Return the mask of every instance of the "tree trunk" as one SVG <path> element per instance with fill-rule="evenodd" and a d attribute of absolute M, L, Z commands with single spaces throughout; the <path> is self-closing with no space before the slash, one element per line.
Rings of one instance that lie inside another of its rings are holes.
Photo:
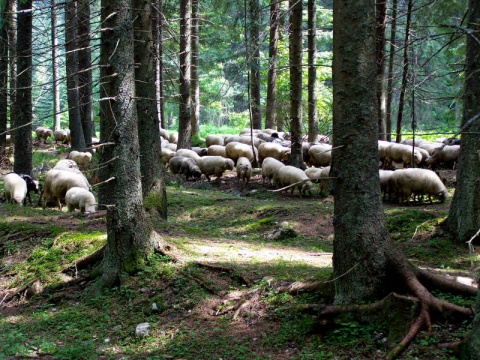
<path fill-rule="evenodd" d="M 301 128 L 302 108 L 302 30 L 302 12 L 303 6 L 301 1 L 295 0 L 289 0 L 290 16 L 289 49 L 290 75 L 290 122 L 291 144 L 291 154 L 289 158 L 289 164 L 301 168 L 306 168 L 303 162 L 302 149 L 302 132 Z"/>
<path fill-rule="evenodd" d="M 376 53 L 377 75 L 377 105 L 379 129 L 379 140 L 386 140 L 386 120 L 385 77 L 385 55 L 386 33 L 386 24 L 387 0 L 377 0 L 376 5 Z"/>
<path fill-rule="evenodd" d="M 104 176 L 106 171 L 111 180 L 101 186 L 100 191 L 108 194 L 107 200 L 110 205 L 107 209 L 107 243 L 102 264 L 103 273 L 94 290 L 100 290 L 104 288 L 119 285 L 123 276 L 140 269 L 146 257 L 153 249 L 153 235 L 143 207 L 140 165 L 140 156 L 137 121 L 137 110 L 135 98 L 134 41 L 132 22 L 132 2 L 128 0 L 103 0 L 101 5 L 102 11 L 102 24 L 106 30 L 102 32 L 101 45 L 101 78 L 103 83 L 101 97 L 101 134 L 108 134 L 105 140 L 115 145 L 102 147 L 110 149 L 102 153 L 101 159 L 102 163 L 108 162 L 103 171 Z"/>
<path fill-rule="evenodd" d="M 73 0 L 67 0 L 65 6 L 65 37 L 67 92 L 69 122 L 69 126 L 71 138 L 71 150 L 85 151 L 85 139 L 83 134 L 83 130 L 80 113 L 80 101 L 78 72 L 79 68 L 78 61 L 78 32 L 77 1 Z"/>
<path fill-rule="evenodd" d="M 5 20 L 9 16 L 7 11 L 9 6 L 7 2 L 5 5 L 5 14 L 4 12 L 0 30 L 0 156 L 3 155 L 6 144 L 6 135 L 8 119 L 8 67 L 9 63 L 8 58 L 8 48 L 9 44 L 8 33 L 9 22 Z M 12 0 L 6 1 L 11 2 Z"/>
<path fill-rule="evenodd" d="M 266 115 L 265 128 L 272 129 L 276 129 L 276 113 L 277 73 L 278 44 L 280 37 L 280 2 L 275 0 L 270 2 L 270 27 L 269 50 L 269 58 L 267 74 L 268 74 L 267 87 L 266 110 Z"/>
<path fill-rule="evenodd" d="M 77 5 L 78 23 L 78 63 L 79 71 L 78 75 L 79 97 L 79 107 L 81 122 L 85 144 L 90 146 L 92 142 L 92 138 L 95 134 L 93 120 L 92 93 L 92 69 L 90 31 L 90 4 L 88 0 L 79 0 Z"/>
<path fill-rule="evenodd" d="M 249 46 L 250 50 L 247 54 L 248 60 L 250 67 L 250 90 L 252 121 L 252 125 L 254 129 L 261 129 L 262 127 L 261 109 L 260 104 L 261 100 L 260 95 L 260 61 L 259 38 L 260 34 L 259 25 L 260 17 L 259 0 L 250 0 L 250 39 Z"/>
<path fill-rule="evenodd" d="M 32 64 L 32 33 L 33 27 L 32 4 L 33 0 L 19 1 L 18 5 L 17 26 L 17 66 L 16 101 L 14 104 L 14 111 L 16 115 L 12 133 L 14 136 L 14 145 L 15 149 L 14 156 L 14 172 L 21 174 L 25 174 L 32 175 L 32 123 L 33 119 L 32 108 L 32 81 L 33 77 Z"/>
<path fill-rule="evenodd" d="M 10 102 L 10 125 L 12 129 L 16 123 L 17 113 L 16 101 L 17 95 L 17 66 L 18 68 L 17 59 L 17 35 L 18 37 L 17 28 L 17 0 L 12 0 L 7 4 L 11 5 L 11 10 L 6 21 L 10 22 L 9 23 L 9 55 L 10 61 L 9 66 L 10 90 L 9 94 Z M 14 139 L 14 132 L 10 132 L 12 144 Z"/>
<path fill-rule="evenodd" d="M 403 58 L 402 77 L 402 81 L 399 100 L 397 117 L 396 140 L 397 144 L 401 142 L 401 137 L 403 121 L 403 113 L 405 102 L 405 96 L 408 83 L 409 61 L 408 53 L 409 49 L 410 34 L 410 28 L 412 13 L 413 1 L 409 0 L 407 8 L 407 17 L 405 31 L 405 36 Z"/>
<path fill-rule="evenodd" d="M 387 85 L 386 117 L 386 140 L 390 142 L 392 135 L 392 110 L 393 88 L 394 61 L 394 57 L 396 44 L 396 33 L 397 11 L 397 0 L 393 0 L 392 4 L 391 27 L 389 54 L 388 78 Z"/>
<path fill-rule="evenodd" d="M 386 295 L 386 279 L 387 259 L 381 248 L 389 237 L 385 223 L 380 191 L 378 171 L 378 127 L 376 107 L 376 80 L 375 49 L 375 11 L 374 2 L 370 0 L 360 0 L 344 6 L 340 1 L 334 3 L 334 17 L 333 83 L 334 89 L 333 126 L 334 148 L 339 147 L 333 151 L 331 176 L 335 178 L 334 185 L 335 204 L 334 209 L 334 255 L 333 259 L 336 294 L 335 298 L 336 304 L 349 304 L 370 299 L 378 299 Z"/>
<path fill-rule="evenodd" d="M 191 61 L 191 0 L 181 0 L 180 3 L 180 94 L 179 117 L 179 124 L 177 148 L 180 149 L 184 148 L 188 149 L 191 148 L 191 137 L 192 133 L 191 124 L 191 95 L 190 91 L 191 87 L 190 71 Z"/>
<path fill-rule="evenodd" d="M 480 228 L 480 184 L 480 135 L 480 119 L 476 119 L 468 128 L 463 130 L 461 137 L 462 143 L 458 163 L 456 190 L 451 204 L 447 222 L 450 231 L 458 242 L 464 243 L 470 239 Z M 479 23 L 480 17 L 480 5 L 475 1 L 471 0 L 469 6 L 469 19 L 468 28 L 473 32 L 467 38 L 465 77 L 463 104 L 463 114 L 462 127 L 466 125 L 469 120 L 480 113 L 480 47 L 477 34 L 480 29 Z"/>
<path fill-rule="evenodd" d="M 138 126 L 141 158 L 140 164 L 143 194 L 146 204 L 157 210 L 163 219 L 167 219 L 167 204 L 166 189 L 161 158 L 161 146 L 156 97 L 156 89 L 154 80 L 155 76 L 155 65 L 152 16 L 153 9 L 150 1 L 140 0 L 134 0 L 135 18 L 134 26 L 135 32 L 135 61 L 137 65 L 135 69 L 136 87 Z"/>
<path fill-rule="evenodd" d="M 200 90 L 198 74 L 199 66 L 199 15 L 200 17 L 199 8 L 199 0 L 192 0 L 192 20 L 191 27 L 192 31 L 191 42 L 191 83 L 192 109 L 191 125 L 192 127 L 192 136 L 199 135 L 200 107 Z"/>
<path fill-rule="evenodd" d="M 59 74 L 59 60 L 58 51 L 57 26 L 57 7 L 56 0 L 52 0 L 51 7 L 51 36 L 52 76 L 53 107 L 53 119 L 54 117 L 53 128 L 55 130 L 61 130 L 61 118 L 60 97 Z"/>
<path fill-rule="evenodd" d="M 317 141 L 318 131 L 317 101 L 316 86 L 316 0 L 309 0 L 308 3 L 308 141 L 311 142 Z"/>
<path fill-rule="evenodd" d="M 153 16 L 154 25 L 153 28 L 153 35 L 155 51 L 155 68 L 156 90 L 157 109 L 159 116 L 160 125 L 162 128 L 166 128 L 164 103 L 163 92 L 163 37 L 162 23 L 163 24 L 161 16 L 163 12 L 163 0 L 156 0 L 156 11 L 154 11 Z"/>

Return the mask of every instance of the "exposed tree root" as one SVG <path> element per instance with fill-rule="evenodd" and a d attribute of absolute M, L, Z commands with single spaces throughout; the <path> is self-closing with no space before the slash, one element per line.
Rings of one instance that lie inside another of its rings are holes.
<path fill-rule="evenodd" d="M 226 272 L 239 278 L 245 285 L 249 286 L 249 287 L 253 285 L 253 282 L 241 274 L 239 273 L 234 269 L 227 267 L 205 263 L 204 263 L 196 261 L 193 263 L 198 266 L 207 268 L 213 270 L 222 272 Z"/>
<path fill-rule="evenodd" d="M 261 288 L 249 293 L 250 298 L 248 299 L 244 299 L 243 301 L 239 302 L 237 308 L 234 313 L 232 319 L 232 320 L 236 320 L 241 316 L 242 312 L 250 306 L 254 301 L 258 301 L 259 298 L 261 293 Z"/>
<path fill-rule="evenodd" d="M 440 275 L 421 269 L 415 269 L 415 273 L 418 278 L 426 287 L 430 289 L 435 288 L 442 291 L 450 292 L 459 293 L 467 295 L 475 295 L 479 289 L 477 287 L 471 286 L 461 283 L 457 281 L 453 278 Z"/>
<path fill-rule="evenodd" d="M 76 271 L 85 269 L 86 268 L 98 262 L 102 259 L 105 248 L 105 246 L 103 246 L 103 247 L 92 253 L 82 258 L 77 260 L 62 270 L 62 273 L 66 273 L 72 269 L 72 267 L 74 267 Z"/>

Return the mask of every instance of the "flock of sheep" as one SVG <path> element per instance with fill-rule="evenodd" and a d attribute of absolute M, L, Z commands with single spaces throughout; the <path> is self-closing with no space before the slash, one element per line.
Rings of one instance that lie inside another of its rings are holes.
<path fill-rule="evenodd" d="M 272 186 L 283 189 L 290 189 L 292 194 L 297 189 L 300 196 L 307 194 L 311 195 L 313 183 L 318 183 L 319 192 L 328 192 L 330 185 L 329 178 L 332 147 L 327 136 L 321 134 L 315 143 L 304 141 L 302 145 L 304 162 L 307 167 L 305 171 L 286 164 L 291 152 L 287 133 L 279 133 L 273 130 L 253 130 L 252 135 L 249 128 L 236 135 L 207 135 L 205 148 L 176 149 L 177 134 L 162 129 L 162 162 L 172 173 L 184 175 L 186 179 L 199 179 L 203 174 L 210 182 L 210 176 L 215 175 L 218 181 L 225 171 L 236 169 L 238 180 L 248 183 L 252 173 L 252 165 L 255 159 L 261 168 L 263 183 L 269 182 Z M 434 198 L 443 202 L 449 195 L 445 186 L 435 171 L 440 166 L 454 167 L 459 154 L 460 146 L 455 138 L 441 142 L 431 142 L 417 138 L 415 142 L 407 140 L 400 144 L 378 140 L 379 158 L 379 173 L 381 188 L 384 198 L 401 202 L 407 202 L 411 200 L 423 200 L 423 196 L 427 196 L 430 201 Z"/>
<path fill-rule="evenodd" d="M 283 133 L 272 130 L 244 130 L 238 135 L 207 135 L 205 148 L 177 149 L 177 134 L 161 129 L 162 149 L 162 161 L 166 168 L 174 174 L 181 174 L 187 179 L 198 180 L 203 175 L 209 182 L 214 175 L 218 182 L 225 172 L 236 170 L 238 182 L 248 184 L 252 176 L 252 165 L 257 163 L 261 169 L 262 183 L 284 190 L 291 189 L 292 196 L 296 188 L 300 196 L 308 194 L 312 196 L 312 187 L 314 183 L 318 184 L 319 193 L 329 192 L 330 183 L 329 178 L 332 147 L 327 136 L 321 134 L 315 142 L 303 142 L 302 147 L 306 170 L 287 165 L 291 151 L 288 133 Z M 378 141 L 379 157 L 379 173 L 381 190 L 385 199 L 407 202 L 411 200 L 422 200 L 424 195 L 431 201 L 432 197 L 443 202 L 449 195 L 446 187 L 434 170 L 440 165 L 454 167 L 461 147 L 454 138 L 440 142 L 430 142 L 420 139 L 414 141 L 406 140 L 401 144 L 382 141 Z M 56 165 L 46 173 L 42 192 L 38 181 L 27 175 L 11 173 L 4 176 L 4 201 L 26 205 L 27 198 L 31 203 L 30 192 L 40 193 L 44 209 L 50 200 L 62 211 L 62 202 L 66 204 L 70 212 L 79 209 L 82 213 L 95 211 L 96 201 L 88 181 L 82 172 L 86 170 L 93 156 L 90 152 L 71 151 L 66 159 L 59 160 Z M 38 141 L 45 141 L 52 136 L 56 142 L 69 143 L 69 132 L 65 130 L 54 131 L 39 126 L 36 130 Z"/>

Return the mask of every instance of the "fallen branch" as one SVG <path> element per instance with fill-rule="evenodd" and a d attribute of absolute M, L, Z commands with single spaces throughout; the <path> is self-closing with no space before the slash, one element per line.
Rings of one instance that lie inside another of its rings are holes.
<path fill-rule="evenodd" d="M 217 271 L 231 273 L 229 274 L 233 274 L 239 278 L 245 285 L 249 286 L 249 287 L 253 285 L 253 282 L 247 278 L 240 274 L 234 269 L 227 267 L 205 263 L 204 263 L 196 261 L 193 263 L 198 266 L 203 267 Z"/>

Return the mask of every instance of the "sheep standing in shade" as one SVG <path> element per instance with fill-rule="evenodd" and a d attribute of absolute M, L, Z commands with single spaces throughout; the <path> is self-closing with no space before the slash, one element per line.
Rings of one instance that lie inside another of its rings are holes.
<path fill-rule="evenodd" d="M 37 127 L 35 130 L 37 137 L 38 140 L 44 140 L 42 141 L 46 144 L 49 137 L 53 136 L 53 131 L 50 129 L 43 127 Z"/>
<path fill-rule="evenodd" d="M 216 181 L 219 182 L 221 177 L 225 171 L 229 170 L 233 170 L 235 165 L 231 159 L 225 158 L 218 156 L 204 156 L 206 157 L 201 157 L 197 164 L 200 168 L 202 175 L 203 173 L 209 182 L 210 180 L 210 175 L 214 175 L 217 177 Z"/>
<path fill-rule="evenodd" d="M 293 195 L 295 189 L 298 188 L 300 197 L 301 197 L 307 193 L 311 196 L 312 195 L 311 191 L 312 185 L 311 181 L 304 171 L 298 168 L 291 166 L 285 166 L 280 168 L 277 175 L 280 188 L 289 186 L 291 190 L 291 194 Z"/>
<path fill-rule="evenodd" d="M 28 199 L 31 206 L 33 204 L 31 198 L 31 192 L 33 192 L 37 195 L 40 191 L 40 186 L 39 181 L 33 178 L 29 175 L 23 174 L 18 175 L 26 182 L 27 187 L 27 191 L 26 196 L 24 200 L 24 205 L 26 205 L 26 200 Z"/>
<path fill-rule="evenodd" d="M 246 184 L 248 184 L 252 174 L 252 167 L 250 161 L 245 157 L 240 157 L 237 161 L 236 167 L 237 175 L 237 181 L 240 182 L 240 180 L 244 180 Z"/>
<path fill-rule="evenodd" d="M 291 149 L 283 146 L 277 143 L 265 142 L 258 147 L 259 165 L 261 165 L 264 159 L 268 157 L 272 157 L 282 162 L 287 162 L 291 153 Z"/>
<path fill-rule="evenodd" d="M 69 144 L 70 135 L 69 131 L 60 129 L 59 130 L 55 130 L 53 133 L 53 137 L 57 145 L 59 141 L 62 144 Z"/>
<path fill-rule="evenodd" d="M 73 187 L 79 187 L 89 191 L 91 188 L 90 184 L 83 174 L 74 171 L 61 169 L 52 169 L 47 172 L 45 176 L 43 196 L 43 209 L 45 209 L 46 205 L 49 200 L 53 201 L 58 207 L 61 212 L 62 206 L 61 202 L 65 200 L 66 191 Z"/>
<path fill-rule="evenodd" d="M 90 163 L 92 158 L 92 154 L 89 152 L 81 152 L 77 151 L 73 151 L 72 150 L 68 156 L 68 159 L 75 161 L 78 165 L 80 169 L 84 170 L 88 168 L 88 164 Z"/>
<path fill-rule="evenodd" d="M 236 163 L 239 157 L 247 157 L 252 164 L 258 157 L 258 152 L 256 148 L 250 145 L 238 142 L 229 142 L 225 147 L 227 157 L 231 159 Z"/>
<path fill-rule="evenodd" d="M 16 203 L 22 205 L 25 203 L 27 192 L 27 183 L 22 177 L 15 173 L 10 173 L 4 176 L 4 195 L 7 202 L 12 203 Z"/>
<path fill-rule="evenodd" d="M 199 167 L 196 163 L 194 159 L 182 156 L 175 156 L 170 159 L 169 163 L 169 167 L 170 171 L 174 174 L 181 174 L 185 176 L 186 180 L 191 179 L 189 178 L 198 179 L 201 177 L 202 173 Z"/>
<path fill-rule="evenodd" d="M 285 166 L 286 165 L 276 159 L 271 157 L 268 157 L 263 160 L 262 165 L 262 183 L 265 184 L 265 180 L 268 179 L 271 185 L 274 186 L 277 184 L 277 176 L 279 169 Z"/>
<path fill-rule="evenodd" d="M 72 187 L 66 192 L 65 197 L 65 201 L 68 208 L 68 211 L 72 212 L 76 209 L 79 209 L 81 213 L 90 212 L 95 212 L 95 208 L 96 202 L 94 195 L 89 191 L 83 188 L 77 187 Z"/>

